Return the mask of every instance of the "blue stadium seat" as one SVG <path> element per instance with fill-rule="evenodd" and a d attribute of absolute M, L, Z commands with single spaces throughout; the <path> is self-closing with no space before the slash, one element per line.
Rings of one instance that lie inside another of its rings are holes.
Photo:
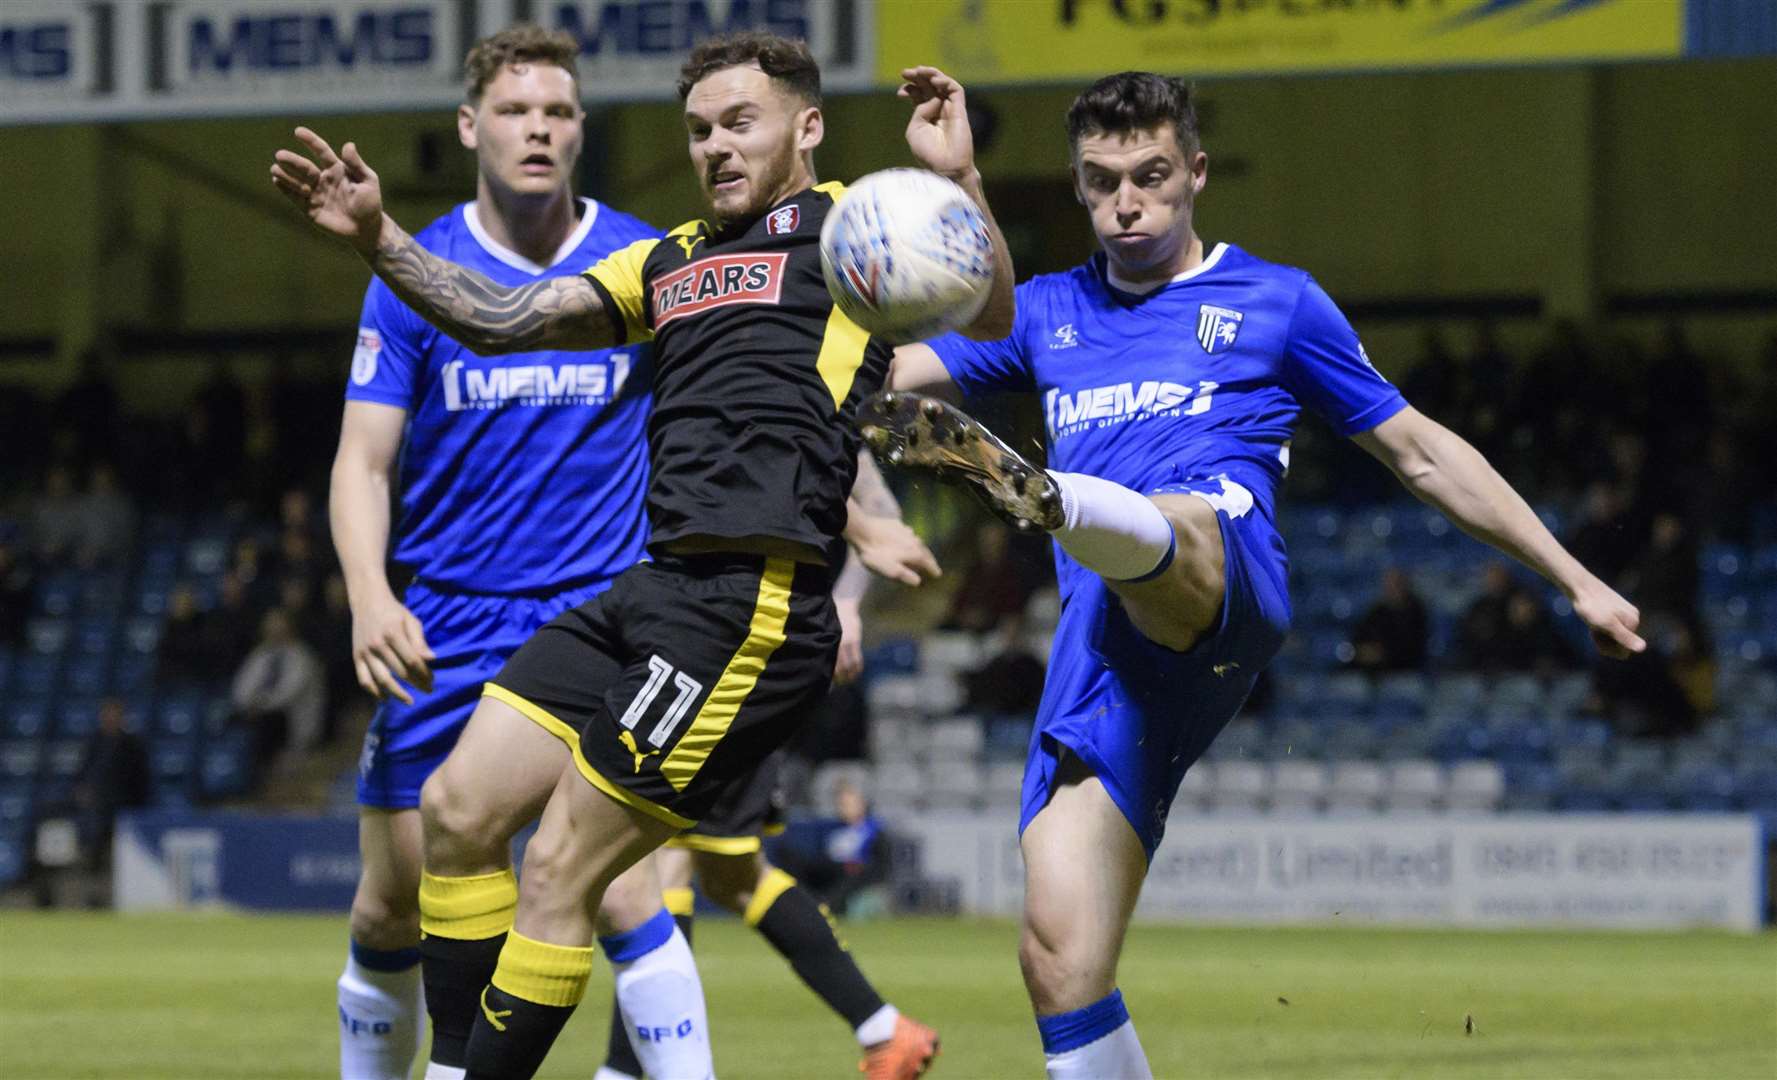
<path fill-rule="evenodd" d="M 152 692 L 158 663 L 152 654 L 146 655 L 127 650 L 116 658 L 109 683 L 111 691 L 128 695 L 140 695 Z"/>
<path fill-rule="evenodd" d="M 110 666 L 109 655 L 76 655 L 65 663 L 61 683 L 64 692 L 77 697 L 88 698 L 102 695 L 109 686 L 108 670 Z"/>
<path fill-rule="evenodd" d="M 1494 734 L 1496 755 L 1502 764 L 1547 762 L 1550 751 L 1550 731 L 1546 725 L 1533 722 L 1495 729 Z"/>
<path fill-rule="evenodd" d="M 0 739 L 20 739 L 33 740 L 47 737 L 50 729 L 50 710 L 40 702 L 25 700 L 11 703 L 0 716 Z"/>
<path fill-rule="evenodd" d="M 9 692 L 11 696 L 41 700 L 49 698 L 54 694 L 61 666 L 60 657 L 29 654 L 20 658 L 15 666 Z"/>
<path fill-rule="evenodd" d="M 0 887 L 6 887 L 14 884 L 23 878 L 28 868 L 25 837 L 0 835 Z"/>
<path fill-rule="evenodd" d="M 78 611 L 84 616 L 113 616 L 120 606 L 124 593 L 125 582 L 123 574 L 113 572 L 82 575 L 78 592 Z"/>
<path fill-rule="evenodd" d="M 17 661 L 14 651 L 8 646 L 0 645 L 0 693 L 4 693 L 11 679 L 12 673 Z"/>
<path fill-rule="evenodd" d="M 1502 761 L 1506 782 L 1506 809 L 1522 811 L 1544 811 L 1552 807 L 1561 783 L 1559 774 L 1554 766 L 1545 762 L 1523 761 Z"/>
<path fill-rule="evenodd" d="M 36 600 L 37 609 L 46 615 L 60 617 L 72 614 L 77 604 L 79 592 L 79 576 L 70 572 L 62 572 L 47 577 L 39 584 Z"/>
<path fill-rule="evenodd" d="M 218 799 L 241 797 L 250 791 L 252 781 L 249 743 L 246 732 L 234 731 L 212 741 L 204 747 L 199 782 L 201 791 L 205 798 Z"/>
<path fill-rule="evenodd" d="M 168 597 L 172 587 L 171 580 L 143 580 L 138 584 L 133 605 L 134 610 L 144 615 L 157 616 L 164 614 L 167 608 Z"/>
<path fill-rule="evenodd" d="M 1664 793 L 1659 791 L 1633 791 L 1619 794 L 1615 800 L 1617 809 L 1632 813 L 1662 813 L 1672 809 L 1672 803 Z"/>
<path fill-rule="evenodd" d="M 113 617 L 101 615 L 97 616 L 90 615 L 81 618 L 74 626 L 74 649 L 82 655 L 105 657 L 112 652 L 117 635 L 117 622 Z"/>
<path fill-rule="evenodd" d="M 88 698 L 65 701 L 57 708 L 55 730 L 57 737 L 83 739 L 91 737 L 98 730 L 98 700 Z"/>
<path fill-rule="evenodd" d="M 882 674 L 916 674 L 919 668 L 919 649 L 917 641 L 907 638 L 895 638 L 880 643 L 869 651 L 865 660 L 865 671 L 867 676 Z"/>
<path fill-rule="evenodd" d="M 186 572 L 202 576 L 213 576 L 221 573 L 226 569 L 229 552 L 229 542 L 225 536 L 203 536 L 186 542 L 184 557 Z"/>
<path fill-rule="evenodd" d="M 153 741 L 149 750 L 150 768 L 157 788 L 164 786 L 185 785 L 191 776 L 196 752 L 196 742 L 192 739 L 161 738 Z"/>
<path fill-rule="evenodd" d="M 1615 807 L 1612 798 L 1602 791 L 1569 788 L 1558 791 L 1554 799 L 1555 808 L 1564 812 L 1577 813 L 1598 813 L 1611 811 Z"/>
<path fill-rule="evenodd" d="M 198 733 L 203 719 L 204 702 L 193 695 L 179 695 L 162 701 L 156 710 L 154 729 L 156 736 L 170 736 L 176 738 L 192 738 Z"/>
<path fill-rule="evenodd" d="M 1432 684 L 1428 706 L 1432 714 L 1441 715 L 1472 716 L 1480 709 L 1485 699 L 1486 687 L 1480 676 L 1469 674 L 1448 674 L 1437 677 Z"/>
<path fill-rule="evenodd" d="M 29 823 L 33 815 L 34 808 L 31 787 L 15 784 L 9 784 L 0 788 L 0 834 L 16 833 L 22 831 Z"/>
<path fill-rule="evenodd" d="M 1479 725 L 1462 725 L 1451 728 L 1439 741 L 1436 756 L 1446 764 L 1471 759 L 1492 757 L 1494 749 L 1493 735 L 1484 727 Z"/>
<path fill-rule="evenodd" d="M 6 742 L 0 742 L 0 781 L 9 781 L 15 784 L 31 782 L 36 778 L 43 755 L 41 740 L 11 740 Z"/>
<path fill-rule="evenodd" d="M 26 626 L 26 643 L 29 653 L 43 657 L 59 657 L 66 651 L 72 637 L 72 623 L 66 618 L 44 616 L 31 619 Z"/>
<path fill-rule="evenodd" d="M 136 654 L 151 657 L 156 655 L 162 631 L 160 620 L 154 618 L 137 616 L 129 619 L 123 624 L 122 647 L 127 654 Z"/>

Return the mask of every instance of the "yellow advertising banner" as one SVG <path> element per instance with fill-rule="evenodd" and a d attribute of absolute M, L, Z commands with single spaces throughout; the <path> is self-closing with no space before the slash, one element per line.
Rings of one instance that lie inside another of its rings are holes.
<path fill-rule="evenodd" d="M 974 82 L 1070 82 L 1130 68 L 1185 75 L 1360 70 L 1672 57 L 1683 54 L 1684 0 L 882 0 L 878 5 L 877 65 L 883 82 L 895 82 L 899 68 L 913 62 L 936 63 Z"/>

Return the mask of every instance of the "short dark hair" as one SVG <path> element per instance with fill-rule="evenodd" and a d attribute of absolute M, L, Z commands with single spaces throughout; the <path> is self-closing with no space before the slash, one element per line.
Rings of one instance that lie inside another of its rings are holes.
<path fill-rule="evenodd" d="M 1138 71 L 1126 71 L 1101 78 L 1076 97 L 1068 111 L 1066 120 L 1070 149 L 1076 149 L 1083 136 L 1101 134 L 1119 134 L 1156 128 L 1164 123 L 1172 123 L 1179 144 L 1188 157 L 1199 149 L 1198 124 L 1191 86 L 1185 79 Z"/>
<path fill-rule="evenodd" d="M 802 39 L 784 37 L 761 31 L 743 31 L 710 37 L 696 45 L 681 68 L 677 86 L 678 95 L 683 101 L 696 83 L 715 71 L 755 63 L 771 79 L 809 105 L 819 106 L 821 102 L 821 78 L 819 65 Z"/>
<path fill-rule="evenodd" d="M 471 105 L 478 104 L 489 83 L 507 66 L 532 63 L 542 63 L 557 66 L 568 72 L 578 86 L 577 58 L 581 50 L 575 37 L 563 30 L 549 31 L 533 23 L 520 23 L 506 28 L 475 43 L 468 52 L 463 67 L 465 98 Z"/>

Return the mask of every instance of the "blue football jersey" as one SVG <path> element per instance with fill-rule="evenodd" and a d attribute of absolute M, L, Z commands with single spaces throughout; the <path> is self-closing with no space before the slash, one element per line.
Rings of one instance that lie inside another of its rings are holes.
<path fill-rule="evenodd" d="M 1141 492 L 1166 484 L 1225 476 L 1249 491 L 1268 519 L 1273 516 L 1277 483 L 1287 471 L 1290 439 L 1304 405 L 1346 436 L 1367 431 L 1406 407 L 1403 397 L 1370 363 L 1353 328 L 1320 286 L 1304 271 L 1263 261 L 1230 244 L 1217 244 L 1199 266 L 1151 292 L 1135 295 L 1110 285 L 1102 252 L 1071 271 L 1037 277 L 1019 286 L 1013 333 L 999 342 L 976 342 L 953 335 L 930 343 L 965 395 L 1017 389 L 1039 393 L 1046 421 L 1049 467 L 1107 478 Z M 1086 572 L 1057 550 L 1064 594 Z"/>
<path fill-rule="evenodd" d="M 346 397 L 404 408 L 408 418 L 399 467 L 401 508 L 392 558 L 428 585 L 486 593 L 542 593 L 611 577 L 641 559 L 648 533 L 642 506 L 648 476 L 645 431 L 652 379 L 648 348 L 636 346 L 593 352 L 540 352 L 483 358 L 428 324 L 375 278 L 367 292 Z M 474 202 L 459 206 L 416 235 L 424 248 L 511 287 L 558 274 L 573 275 L 634 241 L 661 235 L 645 222 L 585 198 L 579 225 L 546 267 L 496 243 L 479 223 Z"/>

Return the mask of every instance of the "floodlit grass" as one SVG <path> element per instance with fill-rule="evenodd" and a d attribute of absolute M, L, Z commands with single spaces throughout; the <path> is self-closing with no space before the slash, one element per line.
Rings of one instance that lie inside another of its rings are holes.
<path fill-rule="evenodd" d="M 1123 965 L 1122 987 L 1158 1077 L 1639 1078 L 1717 1080 L 1777 1077 L 1777 938 L 1705 934 L 1473 933 L 1327 929 L 1264 930 L 1149 926 L 1134 931 Z M 87 1077 L 186 1078 L 329 1077 L 337 1071 L 333 982 L 343 961 L 344 917 L 43 915 L 0 914 L 0 1075 L 12 1080 Z M 934 1078 L 1041 1077 L 1041 1055 L 1017 972 L 1014 926 L 1006 921 L 916 921 L 857 923 L 844 930 L 857 955 L 888 998 L 941 1030 L 945 1047 Z M 806 991 L 761 940 L 732 919 L 705 919 L 698 924 L 697 949 L 709 998 L 718 1073 L 727 1080 L 855 1077 L 857 1055 L 849 1032 Z M 593 989 L 541 1075 L 587 1080 L 603 1051 L 609 980 L 595 975 Z"/>

